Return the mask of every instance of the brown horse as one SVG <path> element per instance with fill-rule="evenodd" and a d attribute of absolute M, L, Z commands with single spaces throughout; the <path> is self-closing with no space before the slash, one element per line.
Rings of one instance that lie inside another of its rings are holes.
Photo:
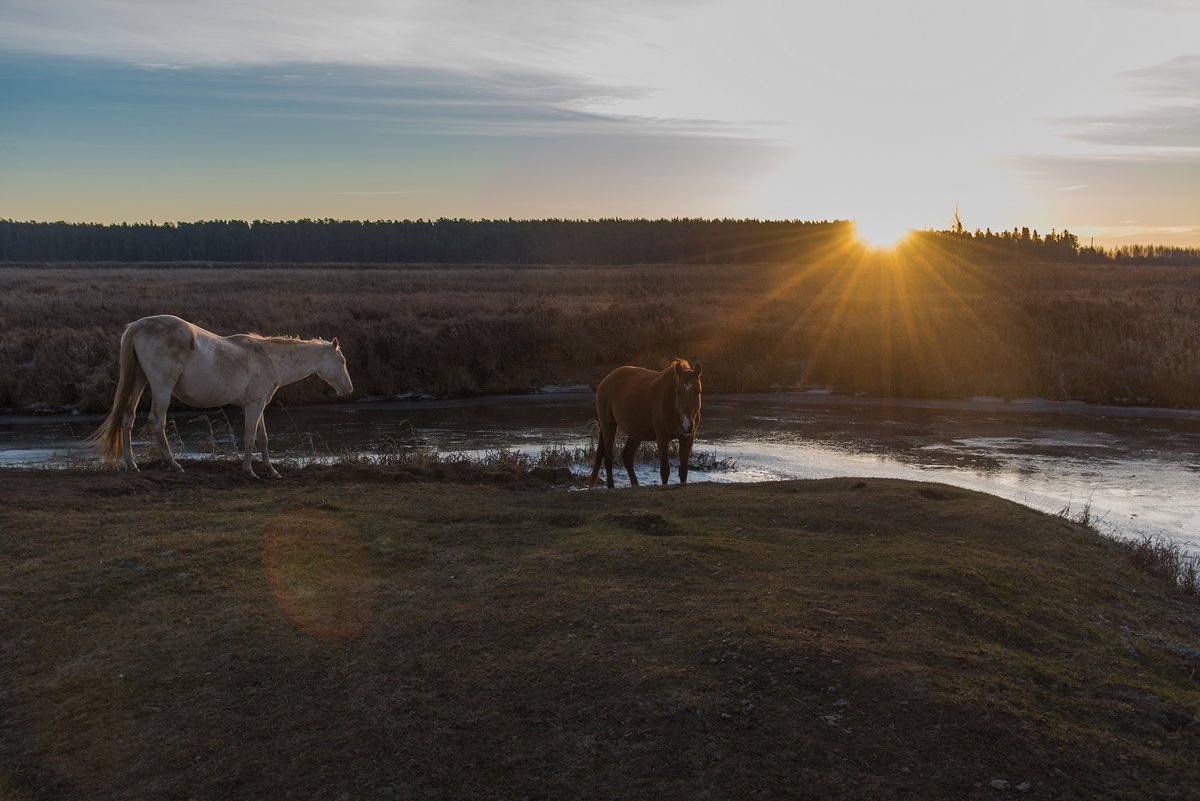
<path fill-rule="evenodd" d="M 688 464 L 700 418 L 701 402 L 701 366 L 699 362 L 693 365 L 682 359 L 675 359 L 667 368 L 659 372 L 633 366 L 619 367 L 606 376 L 597 387 L 596 397 L 599 438 L 594 466 L 588 481 L 589 488 L 595 485 L 602 460 L 606 470 L 608 488 L 613 488 L 613 452 L 618 428 L 626 433 L 627 441 L 622 452 L 622 460 L 632 486 L 638 485 L 634 469 L 634 456 L 641 442 L 652 439 L 658 443 L 662 484 L 667 485 L 669 478 L 668 446 L 671 440 L 679 439 L 679 476 L 681 484 L 687 482 Z"/>

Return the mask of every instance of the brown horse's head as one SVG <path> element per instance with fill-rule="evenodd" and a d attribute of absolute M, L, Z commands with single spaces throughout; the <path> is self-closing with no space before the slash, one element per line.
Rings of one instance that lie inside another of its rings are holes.
<path fill-rule="evenodd" d="M 699 423 L 701 407 L 701 366 L 699 362 L 690 366 L 686 360 L 678 359 L 674 363 L 674 376 L 675 380 L 674 403 L 682 431 L 687 434 L 694 434 Z"/>

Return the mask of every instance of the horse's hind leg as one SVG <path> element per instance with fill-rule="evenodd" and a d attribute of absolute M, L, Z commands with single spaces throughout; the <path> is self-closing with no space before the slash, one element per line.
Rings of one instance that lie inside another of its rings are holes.
<path fill-rule="evenodd" d="M 158 445 L 161 457 L 171 471 L 183 472 L 182 466 L 177 462 L 172 453 L 165 433 L 166 417 L 167 410 L 172 396 L 172 389 L 157 383 L 151 383 L 152 404 L 149 420 Z"/>
<path fill-rule="evenodd" d="M 136 416 L 136 410 L 139 404 L 147 383 L 146 378 L 139 368 L 135 377 L 128 403 L 121 421 L 121 444 L 123 456 L 127 469 L 134 472 L 138 471 L 132 448 L 132 431 Z"/>
<path fill-rule="evenodd" d="M 271 478 L 281 478 L 279 472 L 270 464 L 268 444 L 268 438 L 263 415 L 260 412 L 257 427 L 257 443 L 262 456 L 264 466 Z"/>
<path fill-rule="evenodd" d="M 638 486 L 638 482 L 635 471 L 635 456 L 638 448 L 642 441 L 632 437 L 628 437 L 622 452 L 622 461 L 628 475 L 631 486 Z"/>
<path fill-rule="evenodd" d="M 613 460 L 617 427 L 615 419 L 609 417 L 598 416 L 599 431 L 597 460 L 593 472 L 593 478 L 598 469 L 602 453 L 606 474 L 606 485 L 608 489 L 614 489 L 613 470 Z"/>
<path fill-rule="evenodd" d="M 603 457 L 606 474 L 606 485 L 608 489 L 614 488 L 613 469 L 613 453 L 615 445 L 615 429 L 607 435 L 603 437 L 604 443 Z"/>
<path fill-rule="evenodd" d="M 275 477 L 279 477 L 277 472 L 270 468 L 266 442 L 266 432 L 262 417 L 266 402 L 265 398 L 247 403 L 243 408 L 244 418 L 244 451 L 243 470 L 250 478 L 258 478 L 253 469 L 252 458 L 253 450 L 257 440 L 263 455 L 264 465 Z"/>
<path fill-rule="evenodd" d="M 592 470 L 586 486 L 590 489 L 594 486 L 599 474 L 600 468 L 603 463 L 605 450 L 603 431 L 599 430 L 595 456 Z"/>

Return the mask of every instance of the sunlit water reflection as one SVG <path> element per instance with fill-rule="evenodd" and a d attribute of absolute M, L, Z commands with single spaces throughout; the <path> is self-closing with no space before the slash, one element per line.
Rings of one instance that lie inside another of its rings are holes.
<path fill-rule="evenodd" d="M 1164 534 L 1200 552 L 1200 411 L 1133 409 L 1056 403 L 979 401 L 909 403 L 813 394 L 706 397 L 697 449 L 734 463 L 732 469 L 691 472 L 691 481 L 753 481 L 844 476 L 900 478 L 942 482 L 999 495 L 1044 511 L 1080 514 L 1086 508 L 1101 527 L 1128 536 Z M 401 400 L 267 411 L 273 454 L 292 458 L 331 459 L 343 454 L 411 444 L 476 454 L 507 448 L 535 454 L 545 445 L 587 449 L 594 442 L 591 393 L 568 393 L 468 400 Z M 89 458 L 78 442 L 98 423 L 98 417 L 0 417 L 0 465 L 49 467 Z M 239 447 L 240 411 L 223 414 L 182 411 L 173 416 L 188 459 L 220 451 L 225 458 Z M 639 466 L 640 482 L 658 483 L 656 464 Z M 629 485 L 622 468 L 615 468 L 618 486 Z"/>

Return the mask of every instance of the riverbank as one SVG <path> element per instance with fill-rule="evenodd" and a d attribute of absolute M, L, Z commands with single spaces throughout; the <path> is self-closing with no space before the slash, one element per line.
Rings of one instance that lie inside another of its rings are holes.
<path fill-rule="evenodd" d="M 3 624 L 0 646 L 0 794 L 14 798 L 562 798 L 590 796 L 677 798 L 996 798 L 998 786 L 1027 798 L 1187 798 L 1198 787 L 1200 608 L 1130 566 L 1115 544 L 1074 523 L 980 493 L 939 485 L 872 478 L 570 492 L 554 470 L 537 476 L 465 466 L 463 475 L 349 466 L 291 471 L 279 482 L 248 483 L 231 464 L 201 462 L 183 474 L 0 470 Z"/>
<path fill-rule="evenodd" d="M 883 400 L 815 393 L 727 394 L 708 392 L 692 468 L 692 481 L 742 482 L 836 477 L 893 478 L 946 483 L 996 495 L 1051 513 L 1088 507 L 1102 533 L 1127 539 L 1163 538 L 1183 544 L 1190 553 L 1200 554 L 1200 501 L 1194 491 L 1200 440 L 1200 411 L 1100 406 L 1068 402 Z M 273 456 L 287 465 L 371 461 L 384 465 L 434 452 L 449 458 L 479 459 L 509 453 L 589 472 L 594 451 L 593 396 L 588 391 L 536 395 L 343 403 L 329 406 L 270 407 L 266 414 Z M 100 415 L 0 417 L 0 467 L 83 467 L 96 462 L 83 440 L 99 423 Z M 242 455 L 240 412 L 173 411 L 170 430 L 174 450 L 181 458 L 238 461 Z M 139 425 L 137 456 L 144 465 L 159 458 L 147 432 Z M 643 446 L 649 461 L 642 481 L 659 482 L 653 443 Z M 618 468 L 616 482 L 626 481 Z"/>

